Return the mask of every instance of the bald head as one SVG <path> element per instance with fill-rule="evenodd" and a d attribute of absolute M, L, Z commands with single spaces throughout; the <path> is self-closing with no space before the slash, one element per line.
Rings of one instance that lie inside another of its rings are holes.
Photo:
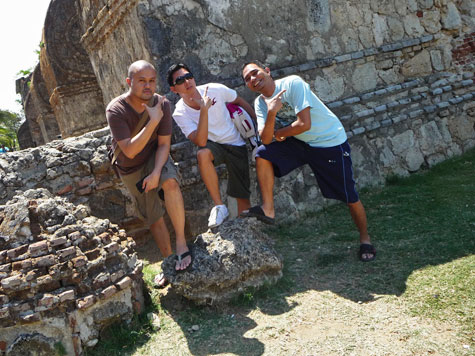
<path fill-rule="evenodd" d="M 144 60 L 140 60 L 133 63 L 129 66 L 128 73 L 128 78 L 132 79 L 135 74 L 140 71 L 144 69 L 152 69 L 156 74 L 156 70 L 154 66 L 150 63 Z"/>

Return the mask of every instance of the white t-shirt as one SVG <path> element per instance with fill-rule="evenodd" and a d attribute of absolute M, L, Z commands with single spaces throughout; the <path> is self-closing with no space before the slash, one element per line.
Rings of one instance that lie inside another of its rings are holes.
<path fill-rule="evenodd" d="M 221 84 L 215 83 L 207 83 L 209 84 L 197 86 L 200 95 L 204 95 L 205 88 L 208 87 L 207 96 L 215 100 L 215 104 L 210 107 L 208 111 L 208 139 L 216 143 L 241 146 L 246 144 L 234 124 L 226 107 L 226 102 L 233 102 L 237 97 L 237 92 Z M 197 130 L 199 121 L 200 111 L 190 107 L 181 98 L 175 106 L 173 118 L 182 131 L 187 138 L 193 131 Z"/>

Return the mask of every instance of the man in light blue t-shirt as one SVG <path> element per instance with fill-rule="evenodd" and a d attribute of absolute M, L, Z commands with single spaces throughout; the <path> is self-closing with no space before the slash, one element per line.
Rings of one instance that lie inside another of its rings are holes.
<path fill-rule="evenodd" d="M 273 194 L 274 176 L 280 177 L 305 164 L 309 164 L 314 173 L 323 196 L 327 198 L 340 200 L 347 204 L 351 215 L 360 233 L 359 259 L 365 262 L 372 261 L 377 253 L 370 241 L 365 210 L 356 191 L 352 172 L 351 151 L 344 128 L 336 115 L 329 110 L 311 90 L 308 84 L 300 76 L 293 75 L 277 80 L 272 79 L 269 69 L 254 61 L 244 65 L 242 74 L 248 89 L 260 94 L 254 103 L 259 131 L 263 145 L 256 152 L 256 169 L 263 202 L 261 206 L 255 206 L 243 212 L 241 216 L 253 216 L 267 223 L 273 223 L 275 214 Z M 275 129 L 276 114 L 282 107 L 285 102 L 295 111 L 296 120 L 286 127 Z"/>

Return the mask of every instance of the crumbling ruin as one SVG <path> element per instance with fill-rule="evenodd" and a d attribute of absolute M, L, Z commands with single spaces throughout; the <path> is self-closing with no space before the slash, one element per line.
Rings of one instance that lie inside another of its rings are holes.
<path fill-rule="evenodd" d="M 55 355 L 55 344 L 60 343 L 68 355 L 81 355 L 84 347 L 94 345 L 102 328 L 116 320 L 131 320 L 134 313 L 140 311 L 143 303 L 142 286 L 142 265 L 134 251 L 135 242 L 115 225 L 106 220 L 93 217 L 86 206 L 72 204 L 64 198 L 55 197 L 45 189 L 36 189 L 17 195 L 6 204 L 0 206 L 0 329 L 0 355 L 20 355 L 22 350 L 33 350 L 39 355 Z"/>
<path fill-rule="evenodd" d="M 176 271 L 174 256 L 167 257 L 162 264 L 162 270 L 176 292 L 199 304 L 207 304 L 222 303 L 230 300 L 251 287 L 256 288 L 266 284 L 272 284 L 282 277 L 282 271 L 283 263 L 272 247 L 272 243 L 268 236 L 263 232 L 262 223 L 253 218 L 244 220 L 239 218 L 224 223 L 218 227 L 198 235 L 190 246 L 193 258 L 192 264 L 184 271 Z"/>

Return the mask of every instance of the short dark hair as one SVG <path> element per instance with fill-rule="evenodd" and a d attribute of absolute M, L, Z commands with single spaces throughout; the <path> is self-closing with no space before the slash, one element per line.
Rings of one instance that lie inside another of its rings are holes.
<path fill-rule="evenodd" d="M 241 68 L 241 76 L 244 69 L 247 65 L 254 64 L 263 69 L 264 69 L 268 66 L 258 60 L 252 60 L 243 64 Z"/>
<path fill-rule="evenodd" d="M 168 70 L 167 73 L 167 81 L 170 87 L 174 86 L 173 78 L 173 74 L 177 71 L 181 69 L 184 69 L 191 73 L 191 71 L 187 65 L 183 63 L 176 63 L 172 65 L 171 65 Z"/>

